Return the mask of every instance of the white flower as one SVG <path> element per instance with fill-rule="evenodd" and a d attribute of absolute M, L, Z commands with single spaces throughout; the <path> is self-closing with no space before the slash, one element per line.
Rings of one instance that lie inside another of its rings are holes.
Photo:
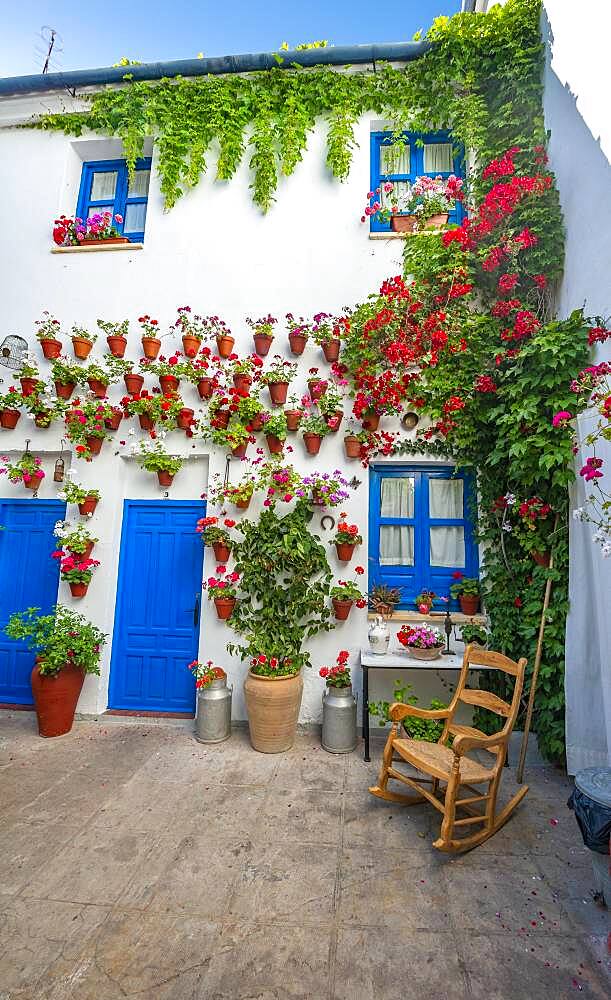
<path fill-rule="evenodd" d="M 611 554 L 611 542 L 606 542 L 606 543 L 602 545 L 601 550 L 603 557 L 609 557 Z"/>
<path fill-rule="evenodd" d="M 132 427 L 128 432 L 128 436 L 135 436 L 136 432 Z"/>
<path fill-rule="evenodd" d="M 502 525 L 503 530 L 507 532 L 511 532 L 512 530 L 512 526 L 510 523 L 506 522 Z"/>
<path fill-rule="evenodd" d="M 592 537 L 592 541 L 596 543 L 605 543 L 605 534 L 599 530 Z"/>
<path fill-rule="evenodd" d="M 507 505 L 507 506 L 511 506 L 515 504 L 516 503 L 516 499 L 515 495 L 511 493 L 507 493 L 504 498 Z"/>
<path fill-rule="evenodd" d="M 572 514 L 573 519 L 577 521 L 584 521 L 584 507 L 579 507 L 574 510 Z"/>

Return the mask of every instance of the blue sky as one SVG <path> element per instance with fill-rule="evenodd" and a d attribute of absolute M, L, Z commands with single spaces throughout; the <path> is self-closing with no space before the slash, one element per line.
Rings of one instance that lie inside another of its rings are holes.
<path fill-rule="evenodd" d="M 234 0 L 225 4 L 206 0 L 89 0 L 83 3 L 72 0 L 19 0 L 3 8 L 0 41 L 0 77 L 41 72 L 44 44 L 40 37 L 41 28 L 48 24 L 60 33 L 62 50 L 55 59 L 52 68 L 64 70 L 111 65 L 124 56 L 144 62 L 192 57 L 201 52 L 208 56 L 276 49 L 284 39 L 291 44 L 325 38 L 334 44 L 408 40 L 419 28 L 426 29 L 436 15 L 454 13 L 460 9 L 460 0 L 388 0 L 377 7 L 377 17 L 372 17 L 373 4 L 358 0 Z"/>

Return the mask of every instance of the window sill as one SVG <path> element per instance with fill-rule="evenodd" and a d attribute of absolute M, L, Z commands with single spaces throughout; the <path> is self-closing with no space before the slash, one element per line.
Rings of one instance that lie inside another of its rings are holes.
<path fill-rule="evenodd" d="M 402 232 L 394 232 L 390 231 L 386 232 L 370 232 L 367 237 L 371 240 L 402 240 L 411 237 L 426 236 L 435 235 L 445 231 L 445 229 L 427 229 L 416 233 Z"/>
<path fill-rule="evenodd" d="M 123 251 L 142 250 L 144 247 L 143 243 L 105 244 L 102 242 L 98 245 L 77 246 L 63 247 L 55 246 L 51 248 L 51 253 L 56 254 L 86 253 L 89 252 L 102 252 Z"/>
<path fill-rule="evenodd" d="M 394 622 L 412 622 L 416 623 L 429 622 L 440 624 L 445 618 L 445 612 L 434 612 L 427 615 L 407 610 L 400 610 L 393 613 L 390 620 Z M 467 616 L 458 611 L 451 611 L 450 612 L 453 623 L 457 625 L 474 624 L 483 626 L 487 626 L 487 615 L 480 613 L 473 616 Z M 377 617 L 375 613 L 369 611 L 368 616 L 368 620 L 372 620 Z"/>

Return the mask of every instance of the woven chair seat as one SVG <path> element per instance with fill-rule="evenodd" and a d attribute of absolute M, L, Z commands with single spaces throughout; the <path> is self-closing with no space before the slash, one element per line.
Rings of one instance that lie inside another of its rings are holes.
<path fill-rule="evenodd" d="M 397 738 L 393 740 L 393 747 L 403 759 L 425 773 L 442 780 L 447 781 L 450 776 L 454 759 L 453 751 L 449 748 L 440 744 L 419 740 Z M 460 761 L 460 777 L 462 783 L 478 784 L 484 782 L 488 782 L 495 776 L 495 769 L 485 767 L 465 754 Z"/>

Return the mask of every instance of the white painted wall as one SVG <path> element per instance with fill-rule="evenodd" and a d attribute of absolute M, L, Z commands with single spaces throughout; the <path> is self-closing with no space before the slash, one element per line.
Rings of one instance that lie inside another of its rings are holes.
<path fill-rule="evenodd" d="M 60 134 L 26 130 L 0 131 L 0 214 L 0 274 L 2 278 L 2 335 L 17 333 L 33 341 L 34 322 L 46 308 L 61 320 L 67 333 L 73 321 L 94 329 L 97 317 L 118 321 L 128 316 L 134 321 L 127 356 L 138 359 L 141 353 L 136 318 L 146 311 L 167 328 L 178 306 L 189 304 L 199 313 L 222 315 L 236 334 L 236 351 L 244 355 L 253 349 L 250 331 L 243 321 L 246 315 L 331 312 L 367 297 L 386 276 L 401 272 L 401 242 L 368 239 L 368 230 L 359 221 L 369 183 L 369 132 L 380 124 L 363 117 L 356 128 L 357 147 L 349 180 L 342 185 L 332 179 L 325 168 L 324 130 L 318 126 L 293 177 L 280 182 L 277 203 L 265 218 L 252 206 L 247 167 L 243 166 L 231 183 L 213 183 L 214 163 L 202 183 L 165 214 L 155 175 L 151 182 L 144 250 L 57 255 L 51 253 L 51 224 L 58 213 L 74 214 L 82 160 L 119 156 L 117 145 L 94 137 L 72 140 Z M 116 456 L 110 441 L 90 464 L 75 460 L 82 483 L 102 489 L 103 498 L 90 525 L 100 539 L 94 555 L 103 562 L 78 608 L 109 634 L 113 627 L 123 499 L 161 497 L 155 477 L 141 471 L 135 463 Z M 322 684 L 317 667 L 334 661 L 338 649 L 349 648 L 353 666 L 366 639 L 366 612 L 353 609 L 349 621 L 311 644 L 314 669 L 306 674 L 301 719 L 307 721 L 320 718 Z M 345 462 L 341 435 L 327 437 L 317 458 L 307 457 L 300 436 L 296 436 L 293 462 L 301 471 L 345 469 L 363 481 L 344 508 L 361 529 L 365 541 L 352 565 L 367 564 L 368 473 L 356 462 Z M 179 431 L 167 443 L 193 459 L 178 474 L 170 496 L 178 500 L 198 497 L 207 486 L 208 472 L 224 471 L 225 451 L 186 439 Z M 235 686 L 234 716 L 246 718 L 241 686 L 246 667 L 226 654 L 225 645 L 232 634 L 204 599 L 199 656 L 225 665 Z M 47 475 L 40 496 L 53 498 L 52 467 L 60 445 L 61 427 L 38 431 L 23 416 L 15 432 L 3 431 L 1 447 L 7 452 L 20 453 L 25 436 L 32 436 L 31 450 L 44 456 Z M 87 677 L 78 711 L 97 712 L 106 709 L 111 642 L 104 649 L 101 678 Z M 56 97 L 0 102 L 0 124 L 12 122 L 60 105 Z M 326 364 L 315 344 L 307 347 L 296 388 L 304 391 L 308 367 Z M 445 692 L 434 677 L 425 682 L 409 671 L 423 700 Z M 394 672 L 372 678 L 371 697 L 390 694 Z M 276 341 L 278 351 L 288 356 L 288 344 L 281 326 Z M 186 405 L 198 405 L 194 386 L 184 389 Z M 16 496 L 16 490 L 2 478 L 1 495 Z M 181 343 L 172 336 L 161 349 L 166 354 Z M 339 575 L 346 575 L 330 549 L 330 563 Z M 69 587 L 61 584 L 60 600 L 70 602 Z M 213 567 L 213 554 L 207 551 L 204 575 Z M 114 386 L 109 397 L 118 400 L 123 390 Z M 98 342 L 91 357 L 102 353 L 106 344 Z M 115 438 L 125 439 L 125 421 Z M 256 499 L 247 516 L 258 513 Z M 311 527 L 320 528 L 317 515 Z"/>

